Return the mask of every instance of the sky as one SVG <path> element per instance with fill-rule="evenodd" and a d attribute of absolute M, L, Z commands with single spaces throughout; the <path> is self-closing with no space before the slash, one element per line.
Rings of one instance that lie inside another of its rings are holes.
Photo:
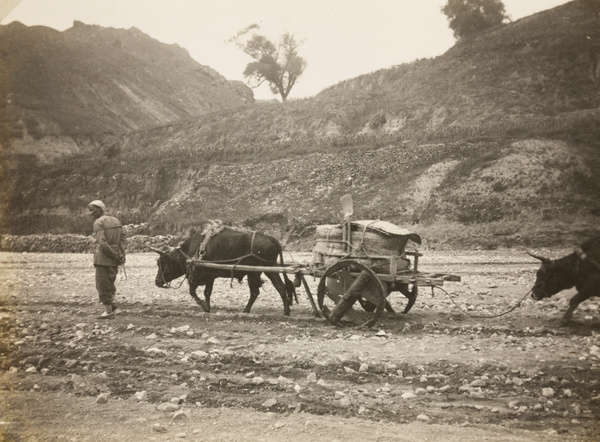
<path fill-rule="evenodd" d="M 260 32 L 276 43 L 283 33 L 292 33 L 303 43 L 298 54 L 307 60 L 307 68 L 292 90 L 289 99 L 311 97 L 324 89 L 341 81 L 422 58 L 429 58 L 444 54 L 456 41 L 441 10 L 447 0 L 137 0 L 0 0 L 0 24 L 5 25 L 17 20 L 27 26 L 41 25 L 62 31 L 72 27 L 74 20 L 107 27 L 128 29 L 134 27 L 161 42 L 171 44 L 175 43 L 187 50 L 198 63 L 209 66 L 229 80 L 244 80 L 242 73 L 251 59 L 229 40 L 240 30 L 252 24 L 259 24 Z M 507 13 L 513 21 L 563 4 L 568 0 L 503 0 Z M 254 90 L 256 100 L 278 98 L 264 85 Z"/>

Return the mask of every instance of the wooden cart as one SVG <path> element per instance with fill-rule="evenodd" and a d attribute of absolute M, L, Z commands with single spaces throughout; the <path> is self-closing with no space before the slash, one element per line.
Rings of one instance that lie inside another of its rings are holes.
<path fill-rule="evenodd" d="M 415 303 L 420 286 L 441 286 L 447 281 L 461 281 L 460 276 L 440 273 L 430 274 L 423 273 L 418 270 L 418 261 L 422 254 L 415 251 L 405 251 L 406 246 L 410 241 L 420 244 L 422 239 L 415 233 L 402 229 L 394 224 L 378 220 L 350 221 L 353 212 L 351 198 L 347 195 L 341 199 L 345 219 L 338 225 L 318 226 L 317 231 L 317 238 L 313 254 L 313 262 L 307 265 L 285 266 L 256 266 L 213 263 L 194 258 L 188 260 L 188 265 L 210 268 L 263 272 L 277 272 L 295 275 L 295 285 L 304 287 L 315 316 L 326 318 L 331 324 L 340 325 L 340 320 L 346 315 L 351 316 L 352 308 L 357 302 L 368 314 L 369 318 L 361 326 L 372 326 L 385 310 L 394 312 L 387 299 L 391 291 L 399 291 L 409 299 L 403 313 L 407 313 Z M 319 278 L 316 304 L 304 276 L 311 276 Z M 375 243 L 378 243 L 377 251 L 373 252 Z M 375 253 L 382 250 L 387 253 Z M 327 231 L 325 238 L 322 231 Z"/>

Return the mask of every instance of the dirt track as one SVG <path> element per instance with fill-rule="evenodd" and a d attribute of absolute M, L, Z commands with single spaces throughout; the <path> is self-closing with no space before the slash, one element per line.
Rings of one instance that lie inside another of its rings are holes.
<path fill-rule="evenodd" d="M 538 303 L 528 300 L 510 314 L 492 319 L 474 318 L 461 313 L 441 290 L 434 297 L 424 288 L 409 315 L 385 315 L 373 329 L 336 328 L 314 317 L 303 290 L 299 289 L 300 305 L 295 305 L 289 318 L 283 316 L 280 298 L 267 282 L 250 315 L 241 313 L 249 295 L 245 284 L 217 281 L 212 299 L 213 314 L 204 314 L 188 295 L 186 282 L 178 289 L 165 290 L 154 287 L 155 254 L 136 254 L 128 256 L 127 280 L 117 280 L 119 313 L 114 320 L 100 320 L 89 255 L 71 254 L 0 254 L 0 429 L 15 440 L 310 440 L 598 440 L 600 436 L 600 301 L 596 298 L 581 305 L 570 327 L 560 327 L 559 321 L 572 291 Z M 525 295 L 533 282 L 536 263 L 521 251 L 486 252 L 425 252 L 420 270 L 461 274 L 463 282 L 444 285 L 458 304 L 472 314 L 486 316 L 507 310 Z M 394 292 L 389 299 L 398 312 L 406 300 Z M 314 294 L 318 282 L 308 278 Z M 549 251 L 558 257 L 563 251 Z"/>

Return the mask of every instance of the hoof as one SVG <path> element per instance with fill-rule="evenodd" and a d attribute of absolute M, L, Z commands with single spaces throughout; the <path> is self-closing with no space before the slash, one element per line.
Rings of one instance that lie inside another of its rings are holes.
<path fill-rule="evenodd" d="M 210 310 L 207 306 L 205 302 L 201 300 L 196 300 L 197 304 L 202 307 L 202 308 L 206 313 L 210 313 Z"/>

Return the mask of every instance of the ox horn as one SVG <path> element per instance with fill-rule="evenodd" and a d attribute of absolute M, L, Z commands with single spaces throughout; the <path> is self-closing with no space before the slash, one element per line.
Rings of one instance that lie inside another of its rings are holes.
<path fill-rule="evenodd" d="M 543 263 L 549 264 L 553 261 L 551 259 L 536 255 L 531 253 L 532 252 L 527 251 L 528 254 L 532 257 L 539 260 Z"/>
<path fill-rule="evenodd" d="M 167 253 L 163 250 L 152 247 L 149 247 L 150 249 L 151 250 L 161 255 L 163 255 Z"/>

